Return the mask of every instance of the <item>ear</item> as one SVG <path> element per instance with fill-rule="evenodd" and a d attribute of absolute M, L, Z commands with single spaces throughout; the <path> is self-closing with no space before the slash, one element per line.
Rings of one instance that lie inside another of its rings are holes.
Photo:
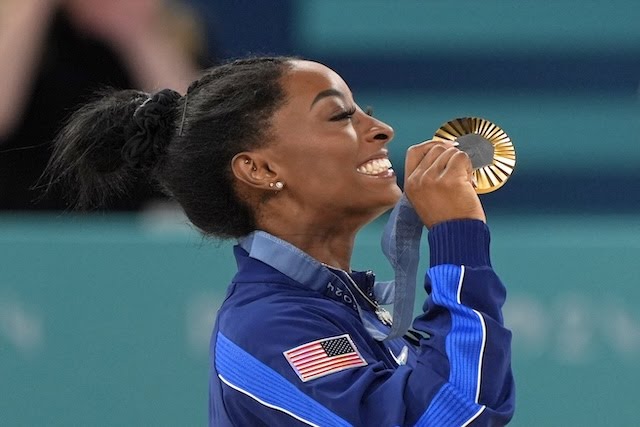
<path fill-rule="evenodd" d="M 234 156 L 231 162 L 231 168 L 234 175 L 237 179 L 252 187 L 265 190 L 273 190 L 274 182 L 278 181 L 278 176 L 277 169 L 279 168 L 262 153 L 258 152 L 241 152 Z"/>

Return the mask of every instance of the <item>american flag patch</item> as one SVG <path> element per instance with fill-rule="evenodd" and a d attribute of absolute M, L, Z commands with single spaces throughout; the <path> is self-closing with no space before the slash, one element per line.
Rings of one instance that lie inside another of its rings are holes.
<path fill-rule="evenodd" d="M 358 351 L 354 343 L 348 334 L 322 339 L 308 343 L 302 345 L 284 352 L 285 357 L 299 377 L 304 382 L 346 369 L 368 365 Z"/>

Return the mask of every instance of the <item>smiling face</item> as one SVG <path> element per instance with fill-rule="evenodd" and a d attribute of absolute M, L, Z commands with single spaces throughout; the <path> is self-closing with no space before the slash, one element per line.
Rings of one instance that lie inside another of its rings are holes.
<path fill-rule="evenodd" d="M 393 129 L 384 123 L 366 114 L 357 106 L 347 85 L 334 71 L 318 63 L 307 61 L 294 61 L 281 81 L 287 97 L 285 103 L 275 114 L 272 120 L 271 134 L 273 141 L 269 148 L 278 165 L 278 179 L 286 184 L 284 193 L 294 201 L 296 215 L 307 213 L 320 217 L 348 219 L 344 215 L 362 216 L 365 223 L 371 220 L 393 206 L 401 194 L 388 158 L 387 144 L 393 137 Z"/>

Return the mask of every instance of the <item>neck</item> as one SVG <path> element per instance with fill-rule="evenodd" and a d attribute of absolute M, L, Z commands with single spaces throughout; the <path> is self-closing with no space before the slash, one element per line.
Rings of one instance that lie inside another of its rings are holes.
<path fill-rule="evenodd" d="M 257 205 L 257 228 L 267 232 L 295 246 L 320 262 L 346 271 L 350 271 L 352 253 L 357 232 L 365 225 L 373 220 L 389 208 L 384 206 L 376 210 L 366 209 L 340 208 L 334 205 L 312 204 L 305 204 L 279 197 Z"/>
<path fill-rule="evenodd" d="M 346 220 L 344 215 L 341 219 L 306 221 L 301 221 L 300 217 L 290 216 L 286 218 L 270 215 L 263 217 L 270 219 L 260 224 L 258 228 L 290 243 L 320 262 L 350 272 L 351 257 L 357 232 L 366 222 L 361 219 Z"/>
<path fill-rule="evenodd" d="M 334 230 L 314 228 L 310 230 L 304 230 L 302 229 L 296 230 L 289 227 L 283 230 L 267 229 L 264 230 L 283 240 L 287 241 L 320 262 L 336 268 L 342 269 L 346 271 L 350 271 L 351 258 L 355 239 L 355 230 L 351 233 L 341 232 Z"/>

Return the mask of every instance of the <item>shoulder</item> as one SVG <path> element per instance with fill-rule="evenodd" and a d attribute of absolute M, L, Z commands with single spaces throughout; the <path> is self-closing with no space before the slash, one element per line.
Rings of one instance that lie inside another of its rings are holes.
<path fill-rule="evenodd" d="M 281 334 L 288 334 L 294 332 L 299 334 L 303 331 L 331 329 L 341 330 L 357 321 L 357 313 L 341 303 L 332 300 L 317 292 L 281 283 L 240 283 L 235 285 L 219 311 L 217 322 L 218 330 L 236 342 L 241 343 L 250 336 L 255 338 L 257 330 L 261 332 L 260 338 L 274 338 Z"/>
<path fill-rule="evenodd" d="M 221 340 L 237 349 L 278 370 L 290 371 L 283 354 L 287 351 L 314 341 L 346 335 L 362 347 L 369 336 L 356 314 L 352 309 L 313 291 L 292 288 L 286 285 L 270 283 L 271 284 L 236 284 L 219 312 L 214 336 L 212 340 L 212 350 L 215 354 L 216 343 Z"/>

